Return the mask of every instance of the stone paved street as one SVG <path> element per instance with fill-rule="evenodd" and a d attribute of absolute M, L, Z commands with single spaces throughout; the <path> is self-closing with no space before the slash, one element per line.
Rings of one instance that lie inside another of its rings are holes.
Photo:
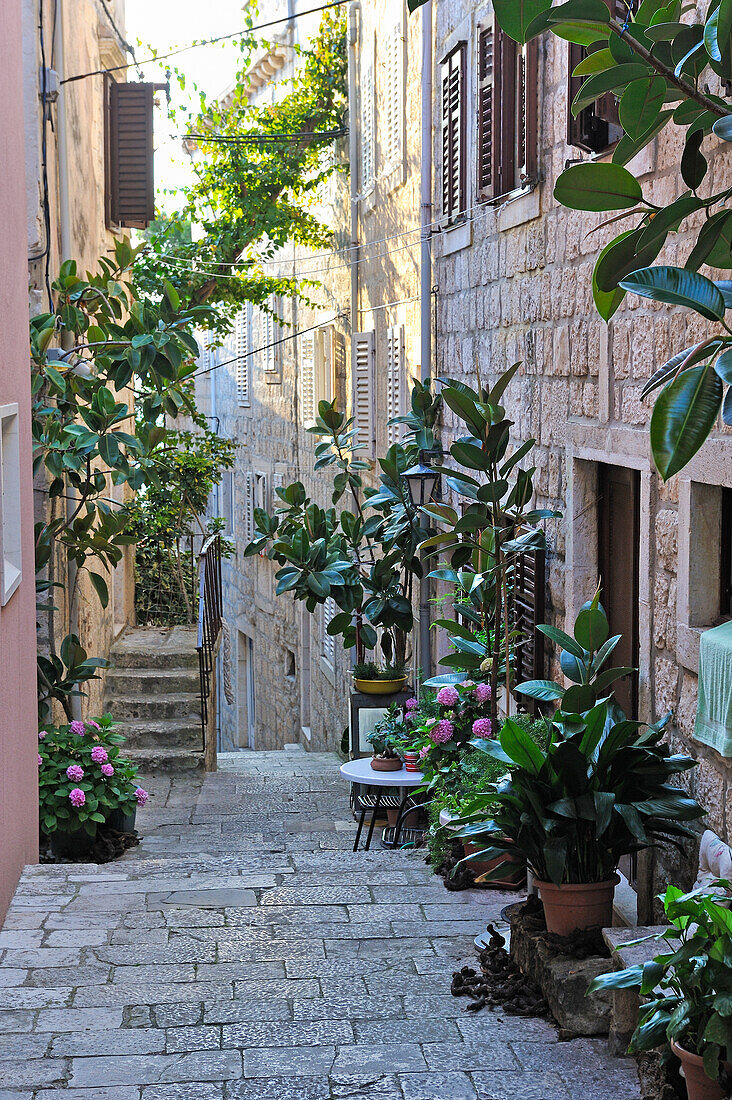
<path fill-rule="evenodd" d="M 335 756 L 294 751 L 221 756 L 219 772 L 202 777 L 160 778 L 150 784 L 154 797 L 138 817 L 144 843 L 112 865 L 40 866 L 26 869 L 0 935 L 0 1100 L 335 1100 L 638 1100 L 634 1063 L 609 1057 L 603 1040 L 558 1041 L 555 1029 L 542 1021 L 517 1019 L 486 1011 L 473 1016 L 448 992 L 453 968 L 475 958 L 471 939 L 506 903 L 508 896 L 493 892 L 448 893 L 417 854 L 383 851 L 351 853 L 355 829 Z"/>

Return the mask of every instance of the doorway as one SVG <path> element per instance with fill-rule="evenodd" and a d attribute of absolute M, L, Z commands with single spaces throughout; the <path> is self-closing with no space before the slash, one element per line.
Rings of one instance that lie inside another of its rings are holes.
<path fill-rule="evenodd" d="M 256 713 L 255 702 L 254 651 L 253 640 L 242 632 L 238 633 L 238 674 L 237 678 L 238 692 L 238 720 L 237 724 L 238 738 L 237 748 L 255 749 L 255 721 Z"/>
<path fill-rule="evenodd" d="M 611 666 L 639 667 L 639 557 L 640 535 L 640 474 L 638 470 L 598 463 L 598 572 L 602 588 L 601 601 L 608 618 L 611 635 L 622 635 L 610 661 Z M 638 671 L 616 683 L 614 691 L 618 702 L 630 719 L 638 716 Z"/>

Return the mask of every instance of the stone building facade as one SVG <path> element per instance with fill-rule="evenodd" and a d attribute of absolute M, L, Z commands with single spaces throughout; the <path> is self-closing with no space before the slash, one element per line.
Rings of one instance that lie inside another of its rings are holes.
<path fill-rule="evenodd" d="M 435 239 L 438 371 L 474 383 L 477 369 L 488 382 L 519 359 L 523 363 L 505 398 L 517 440 L 535 437 L 537 505 L 561 509 L 563 520 L 548 522 L 547 619 L 569 630 L 582 603 L 591 597 L 600 576 L 605 583 L 603 598 L 616 632 L 628 625 L 635 635 L 630 662 L 641 669 L 634 698 L 639 719 L 653 722 L 672 710 L 671 744 L 700 760 L 688 785 L 708 810 L 707 825 L 728 841 L 732 836 L 732 762 L 694 739 L 700 633 L 731 613 L 720 592 L 720 559 L 726 555 L 728 492 L 732 482 L 732 447 L 721 423 L 689 465 L 665 486 L 654 470 L 648 441 L 652 404 L 640 401 L 643 384 L 674 352 L 709 334 L 709 324 L 693 314 L 629 295 L 607 326 L 596 312 L 590 286 L 597 253 L 619 230 L 597 228 L 604 216 L 566 210 L 553 199 L 554 183 L 566 164 L 591 155 L 568 143 L 569 46 L 549 34 L 538 40 L 535 101 L 528 88 L 524 103 L 536 102 L 536 167 L 528 188 L 507 188 L 486 204 L 480 198 L 481 33 L 493 27 L 490 4 L 451 0 L 436 5 L 435 60 L 439 66 L 460 44 L 465 61 L 465 216 Z M 630 164 L 651 201 L 669 202 L 679 195 L 682 133 L 671 126 Z M 715 188 L 731 177 L 730 157 L 712 139 L 705 144 Z M 691 233 L 672 234 L 658 262 L 683 265 L 692 245 Z M 442 196 L 440 135 L 442 102 L 437 84 L 434 117 L 437 213 Z M 618 597 L 628 602 L 628 622 L 617 607 Z M 454 427 L 445 414 L 445 442 Z"/>

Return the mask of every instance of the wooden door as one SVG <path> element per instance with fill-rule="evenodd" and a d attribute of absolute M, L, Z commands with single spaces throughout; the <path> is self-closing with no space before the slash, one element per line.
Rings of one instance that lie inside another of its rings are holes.
<path fill-rule="evenodd" d="M 609 620 L 611 634 L 622 634 L 621 639 L 610 660 L 611 665 L 638 668 L 639 658 L 639 579 L 640 491 L 640 474 L 636 470 L 603 464 L 598 464 L 598 571 L 602 588 L 601 601 Z M 615 696 L 629 718 L 636 718 L 638 710 L 638 672 L 619 681 L 615 687 Z"/>

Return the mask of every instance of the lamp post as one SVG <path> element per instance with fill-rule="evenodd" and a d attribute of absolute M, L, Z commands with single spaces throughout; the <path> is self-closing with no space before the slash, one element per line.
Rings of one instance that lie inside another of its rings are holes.
<path fill-rule="evenodd" d="M 431 458 L 441 458 L 442 454 L 441 450 L 420 450 L 417 463 L 404 472 L 402 476 L 406 482 L 411 503 L 417 509 L 421 509 L 430 503 L 434 496 L 440 480 L 440 473 L 428 464 Z M 423 559 L 423 572 L 419 585 L 419 667 L 424 678 L 429 678 L 431 674 L 431 646 L 429 612 L 430 585 Z"/>

